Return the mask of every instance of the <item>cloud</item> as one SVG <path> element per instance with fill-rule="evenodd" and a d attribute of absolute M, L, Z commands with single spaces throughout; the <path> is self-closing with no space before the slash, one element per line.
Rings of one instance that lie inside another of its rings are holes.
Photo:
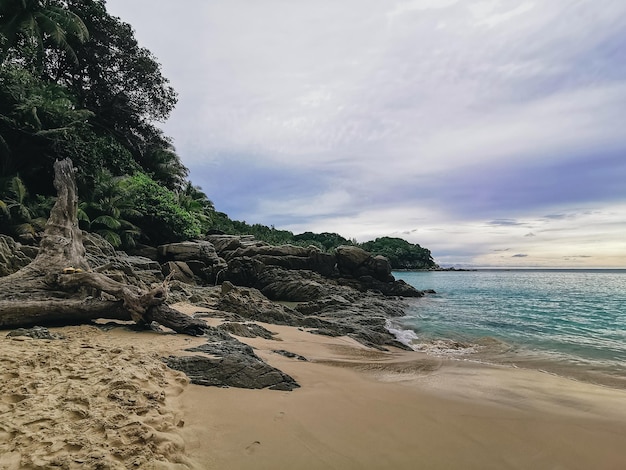
<path fill-rule="evenodd" d="M 489 222 L 488 221 L 488 225 L 497 226 L 510 226 L 521 225 L 520 223 L 513 219 L 496 219 L 498 220 L 493 220 Z"/>
<path fill-rule="evenodd" d="M 234 0 L 227 2 L 187 1 L 186 13 L 165 0 L 107 0 L 107 7 L 134 25 L 139 40 L 156 54 L 180 96 L 179 105 L 165 128 L 190 171 L 193 182 L 202 186 L 218 208 L 235 218 L 298 230 L 332 231 L 359 238 L 396 234 L 429 247 L 438 260 L 489 265 L 512 261 L 497 251 L 504 247 L 529 255 L 528 263 L 562 263 L 563 256 L 578 252 L 590 253 L 594 263 L 626 266 L 622 234 L 626 228 L 623 203 L 626 199 L 626 136 L 623 131 L 623 104 L 626 100 L 626 62 L 621 51 L 626 50 L 626 4 L 620 0 L 605 0 L 600 8 L 593 0 L 544 2 L 488 0 L 400 0 L 390 3 L 371 0 L 300 2 Z M 569 258 L 571 263 L 586 262 L 583 258 Z M 163 36 L 162 30 L 182 32 Z"/>
<path fill-rule="evenodd" d="M 518 254 L 512 255 L 513 258 L 523 258 L 528 257 L 528 254 L 520 254 L 522 253 Z"/>

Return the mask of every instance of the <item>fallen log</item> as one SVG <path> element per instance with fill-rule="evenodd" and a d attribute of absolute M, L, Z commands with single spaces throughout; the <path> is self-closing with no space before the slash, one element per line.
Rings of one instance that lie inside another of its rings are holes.
<path fill-rule="evenodd" d="M 149 324 L 154 321 L 179 333 L 201 335 L 207 327 L 205 322 L 195 319 L 173 309 L 165 304 L 167 293 L 167 280 L 156 288 L 144 289 L 116 281 L 101 273 L 91 269 L 87 261 L 82 240 L 82 233 L 78 225 L 78 198 L 73 165 L 69 158 L 54 163 L 54 183 L 58 196 L 46 225 L 37 256 L 32 263 L 13 274 L 0 279 L 0 329 L 40 325 L 54 325 L 83 323 L 99 318 L 126 320 Z"/>

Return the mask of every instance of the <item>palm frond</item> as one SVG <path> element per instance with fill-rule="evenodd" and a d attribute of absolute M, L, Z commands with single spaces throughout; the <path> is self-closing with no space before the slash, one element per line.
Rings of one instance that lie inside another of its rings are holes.
<path fill-rule="evenodd" d="M 116 233 L 110 230 L 103 229 L 101 230 L 97 230 L 96 232 L 112 245 L 112 246 L 116 248 L 120 246 L 122 242 L 121 237 Z"/>
<path fill-rule="evenodd" d="M 21 224 L 15 225 L 13 229 L 17 235 L 35 235 L 36 231 L 32 224 L 28 223 L 23 223 Z"/>
<path fill-rule="evenodd" d="M 108 215 L 100 215 L 92 221 L 92 225 L 97 224 L 103 225 L 108 228 L 115 230 L 121 228 L 121 222 L 113 217 Z"/>

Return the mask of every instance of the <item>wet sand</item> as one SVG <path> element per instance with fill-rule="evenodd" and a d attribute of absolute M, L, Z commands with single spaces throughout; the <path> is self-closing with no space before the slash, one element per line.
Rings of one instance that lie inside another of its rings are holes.
<path fill-rule="evenodd" d="M 42 468 L 181 469 L 418 469 L 626 469 L 626 391 L 563 379 L 543 372 L 436 359 L 417 352 L 370 350 L 346 337 L 328 338 L 290 327 L 262 324 L 277 334 L 274 340 L 238 338 L 256 348 L 259 356 L 295 378 L 303 387 L 292 392 L 203 387 L 189 384 L 185 376 L 164 366 L 160 358 L 204 342 L 198 338 L 114 329 L 106 332 L 92 326 L 65 327 L 51 331 L 67 336 L 62 340 L 40 340 L 0 337 L 0 469 Z M 272 351 L 282 349 L 307 357 L 308 362 L 287 358 Z M 193 307 L 181 306 L 182 311 L 195 311 Z"/>

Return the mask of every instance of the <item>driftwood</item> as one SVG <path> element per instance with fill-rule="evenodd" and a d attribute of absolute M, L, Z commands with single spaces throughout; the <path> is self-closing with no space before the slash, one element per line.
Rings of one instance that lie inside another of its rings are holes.
<path fill-rule="evenodd" d="M 148 290 L 116 281 L 90 267 L 87 261 L 77 218 L 78 200 L 73 164 L 69 158 L 54 163 L 55 174 L 54 183 L 58 196 L 47 222 L 37 257 L 27 266 L 12 275 L 0 278 L 0 329 L 37 325 L 76 324 L 99 318 L 130 320 L 148 324 L 154 321 L 177 332 L 193 335 L 203 335 L 206 323 L 183 314 L 166 305 L 167 279 L 161 286 Z M 104 298 L 103 293 L 108 294 L 108 298 Z"/>

